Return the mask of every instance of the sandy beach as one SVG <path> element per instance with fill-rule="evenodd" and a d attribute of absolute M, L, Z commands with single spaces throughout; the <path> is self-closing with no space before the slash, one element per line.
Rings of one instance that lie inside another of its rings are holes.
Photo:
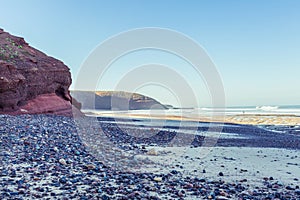
<path fill-rule="evenodd" d="M 295 115 L 280 114 L 274 115 L 269 114 L 265 115 L 253 114 L 235 115 L 231 116 L 205 116 L 193 117 L 177 116 L 171 115 L 143 114 L 109 113 L 102 113 L 96 115 L 99 116 L 105 117 L 122 118 L 145 119 L 156 119 L 173 120 L 192 121 L 215 122 L 234 123 L 238 124 L 261 125 L 300 125 L 300 117 Z"/>
<path fill-rule="evenodd" d="M 201 159 L 201 153 L 203 153 L 203 149 L 199 148 L 179 147 L 152 147 L 148 149 L 158 153 L 151 156 L 146 157 L 155 162 L 158 167 L 143 169 L 149 171 L 157 173 L 166 173 L 171 169 L 176 170 L 186 176 L 193 176 L 205 178 L 213 180 L 214 179 L 219 178 L 227 182 L 246 182 L 253 188 L 262 184 L 261 180 L 264 178 L 275 177 L 284 184 L 300 185 L 299 175 L 300 173 L 299 154 L 299 150 L 293 150 L 273 148 L 260 148 L 238 147 L 216 147 L 209 149 L 209 153 Z M 159 167 L 161 163 L 165 164 L 169 167 Z M 218 175 L 223 172 L 222 176 Z"/>

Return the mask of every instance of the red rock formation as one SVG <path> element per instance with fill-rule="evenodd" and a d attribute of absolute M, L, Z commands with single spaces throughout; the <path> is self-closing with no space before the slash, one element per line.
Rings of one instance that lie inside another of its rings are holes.
<path fill-rule="evenodd" d="M 71 75 L 68 67 L 62 62 L 54 58 L 50 57 L 36 49 L 33 48 L 28 45 L 23 38 L 13 36 L 6 32 L 0 29 L 0 113 L 13 114 L 27 113 L 31 114 L 40 113 L 48 113 L 71 116 L 72 112 L 71 98 L 68 89 L 71 83 Z"/>

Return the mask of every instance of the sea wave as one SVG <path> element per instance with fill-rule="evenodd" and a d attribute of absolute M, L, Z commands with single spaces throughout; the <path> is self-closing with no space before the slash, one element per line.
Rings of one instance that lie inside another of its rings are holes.
<path fill-rule="evenodd" d="M 269 111 L 273 111 L 279 109 L 279 106 L 257 106 L 256 109 L 258 110 Z"/>

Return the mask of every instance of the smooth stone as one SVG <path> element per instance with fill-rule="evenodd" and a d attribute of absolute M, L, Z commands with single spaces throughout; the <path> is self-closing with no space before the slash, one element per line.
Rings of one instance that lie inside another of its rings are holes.
<path fill-rule="evenodd" d="M 67 165 L 67 163 L 65 159 L 61 158 L 60 160 L 59 158 L 59 163 L 63 165 Z"/>
<path fill-rule="evenodd" d="M 106 195 L 105 194 L 101 196 L 101 199 L 104 200 L 109 200 L 110 198 Z"/>
<path fill-rule="evenodd" d="M 84 166 L 89 170 L 93 170 L 97 167 L 96 166 L 92 164 L 88 164 Z"/>
<path fill-rule="evenodd" d="M 230 199 L 224 196 L 218 196 L 217 195 L 216 200 L 228 200 Z"/>
<path fill-rule="evenodd" d="M 162 181 L 162 177 L 154 177 L 154 179 L 153 180 L 157 182 L 161 182 Z"/>
<path fill-rule="evenodd" d="M 157 151 L 153 148 L 151 148 L 147 153 L 147 155 L 157 156 L 158 155 Z"/>
<path fill-rule="evenodd" d="M 67 182 L 67 178 L 64 176 L 62 176 L 59 180 L 59 182 L 64 184 L 65 183 Z"/>

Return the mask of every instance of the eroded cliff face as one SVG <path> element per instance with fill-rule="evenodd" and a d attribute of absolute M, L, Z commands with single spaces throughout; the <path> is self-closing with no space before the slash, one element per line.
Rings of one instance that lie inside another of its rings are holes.
<path fill-rule="evenodd" d="M 72 111 L 71 98 L 68 90 L 71 83 L 71 75 L 68 67 L 62 62 L 45 54 L 38 50 L 28 45 L 23 38 L 13 36 L 6 32 L 0 29 L 0 113 L 13 114 L 27 113 L 31 114 L 40 113 L 48 113 L 72 116 Z"/>

